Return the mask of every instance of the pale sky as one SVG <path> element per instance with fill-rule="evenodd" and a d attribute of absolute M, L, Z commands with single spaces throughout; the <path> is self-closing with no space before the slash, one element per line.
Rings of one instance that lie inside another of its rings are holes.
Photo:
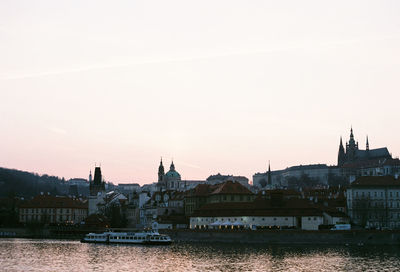
<path fill-rule="evenodd" d="M 254 173 L 266 171 L 269 159 L 273 170 L 295 165 L 317 163 L 336 164 L 340 135 L 347 141 L 351 124 L 361 148 L 365 148 L 365 138 L 368 133 L 371 149 L 386 146 L 395 158 L 400 155 L 400 1 L 231 1 L 30 1 L 2 0 L 0 8 L 0 166 L 69 178 L 86 177 L 96 162 L 101 164 L 105 179 L 116 183 L 129 182 L 148 183 L 156 181 L 158 164 L 162 155 L 167 170 L 172 158 L 183 179 L 204 179 L 215 173 L 243 175 L 251 180 Z"/>

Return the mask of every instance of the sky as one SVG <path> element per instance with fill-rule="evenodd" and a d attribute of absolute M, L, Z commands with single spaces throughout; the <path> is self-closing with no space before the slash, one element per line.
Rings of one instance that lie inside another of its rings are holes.
<path fill-rule="evenodd" d="M 187 1 L 34 1 L 2 0 L 0 6 L 0 166 L 68 178 L 86 177 L 96 164 L 101 166 L 105 179 L 114 183 L 136 182 L 142 184 L 156 182 L 159 162 L 162 157 L 167 170 L 172 159 L 183 179 L 204 179 L 215 173 L 242 175 L 251 179 L 255 172 L 265 172 L 270 161 L 272 171 L 295 165 L 319 163 L 336 164 L 340 137 L 348 141 L 351 125 L 361 148 L 365 148 L 365 139 L 368 134 L 371 149 L 386 146 L 395 158 L 400 155 L 400 1 L 232 1 Z"/>

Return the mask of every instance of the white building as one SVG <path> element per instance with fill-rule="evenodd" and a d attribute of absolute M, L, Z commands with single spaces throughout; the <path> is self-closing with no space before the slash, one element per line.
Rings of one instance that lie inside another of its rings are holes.
<path fill-rule="evenodd" d="M 190 228 L 195 229 L 247 228 L 251 229 L 268 228 L 293 228 L 305 230 L 318 230 L 320 225 L 324 224 L 324 217 L 322 211 L 310 205 L 307 201 L 295 199 L 283 200 L 279 202 L 275 202 L 269 199 L 259 199 L 253 202 L 246 202 L 214 203 L 205 205 L 194 212 L 190 219 Z"/>
<path fill-rule="evenodd" d="M 360 177 L 351 184 L 347 191 L 347 204 L 348 214 L 353 222 L 363 226 L 380 228 L 384 227 L 391 228 L 400 228 L 400 180 L 390 176 L 367 176 L 363 177 Z"/>

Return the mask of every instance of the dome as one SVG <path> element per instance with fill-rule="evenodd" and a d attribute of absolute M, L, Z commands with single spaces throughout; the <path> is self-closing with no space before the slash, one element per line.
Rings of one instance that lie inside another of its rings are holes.
<path fill-rule="evenodd" d="M 181 177 L 179 173 L 174 170 L 172 170 L 168 171 L 165 175 L 166 177 L 171 178 L 178 178 L 180 179 Z"/>

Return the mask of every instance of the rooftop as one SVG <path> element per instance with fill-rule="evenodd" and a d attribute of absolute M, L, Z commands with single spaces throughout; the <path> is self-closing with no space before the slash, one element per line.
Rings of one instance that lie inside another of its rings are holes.
<path fill-rule="evenodd" d="M 350 188 L 357 187 L 369 187 L 373 186 L 374 187 L 387 186 L 394 187 L 392 186 L 399 187 L 400 187 L 400 180 L 396 179 L 392 176 L 363 176 L 358 178 L 351 184 Z"/>

